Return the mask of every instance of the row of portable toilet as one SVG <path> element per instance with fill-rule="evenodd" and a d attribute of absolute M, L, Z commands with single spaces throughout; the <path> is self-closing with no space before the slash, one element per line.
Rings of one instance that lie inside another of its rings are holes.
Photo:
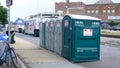
<path fill-rule="evenodd" d="M 66 15 L 62 18 L 64 19 L 58 19 L 58 18 L 50 20 L 47 20 L 41 21 L 40 26 L 40 43 L 41 47 L 42 47 L 49 50 L 54 52 L 62 56 L 71 61 L 75 62 L 88 61 L 99 60 L 100 58 L 100 21 L 101 21 L 100 19 L 88 16 L 78 15 Z"/>
<path fill-rule="evenodd" d="M 62 43 L 62 26 L 61 19 L 57 18 L 55 19 L 54 19 L 42 21 L 42 23 L 40 23 L 40 38 L 41 42 L 40 40 L 40 45 L 43 45 L 40 47 L 42 47 L 49 50 L 54 52 L 60 55 L 61 55 Z"/>

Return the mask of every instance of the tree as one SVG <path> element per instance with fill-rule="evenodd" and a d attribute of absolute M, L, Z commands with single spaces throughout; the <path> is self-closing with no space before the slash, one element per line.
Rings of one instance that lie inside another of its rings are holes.
<path fill-rule="evenodd" d="M 109 24 L 110 26 L 114 26 L 118 24 L 116 23 L 112 20 Z"/>
<path fill-rule="evenodd" d="M 0 24 L 4 25 L 7 24 L 8 24 L 7 15 L 7 8 L 5 8 L 2 6 L 0 6 Z"/>

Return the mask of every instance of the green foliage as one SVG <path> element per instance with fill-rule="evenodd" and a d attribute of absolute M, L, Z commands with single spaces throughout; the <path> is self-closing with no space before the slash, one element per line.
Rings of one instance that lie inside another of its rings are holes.
<path fill-rule="evenodd" d="M 3 24 L 4 25 L 8 23 L 7 18 L 7 8 L 5 8 L 2 6 L 0 6 L 0 24 Z"/>
<path fill-rule="evenodd" d="M 110 26 L 114 26 L 118 24 L 116 23 L 112 20 L 109 24 Z"/>

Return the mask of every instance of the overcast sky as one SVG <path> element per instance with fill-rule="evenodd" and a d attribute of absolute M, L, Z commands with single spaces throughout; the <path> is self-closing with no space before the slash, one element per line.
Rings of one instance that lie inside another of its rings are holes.
<path fill-rule="evenodd" d="M 15 21 L 15 19 L 19 18 L 17 17 L 23 18 L 27 17 L 27 16 L 36 14 L 42 12 L 55 12 L 55 2 L 64 2 L 67 0 L 13 0 L 13 5 L 11 7 L 11 15 L 10 13 L 11 17 L 11 21 Z M 73 2 L 79 2 L 77 1 L 81 2 L 81 1 L 87 4 L 93 4 L 99 0 L 69 0 Z M 5 5 L 6 1 L 7 0 L 0 0 L 1 4 L 5 6 L 6 4 Z M 120 3 L 120 0 L 111 0 L 116 3 Z"/>

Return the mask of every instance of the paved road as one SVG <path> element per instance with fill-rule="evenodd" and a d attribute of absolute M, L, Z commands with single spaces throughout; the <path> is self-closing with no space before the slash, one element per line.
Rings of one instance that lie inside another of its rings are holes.
<path fill-rule="evenodd" d="M 101 46 L 101 57 L 100 61 L 93 62 L 79 63 L 80 64 L 84 67 L 87 68 L 120 68 L 120 48 L 113 47 L 105 46 Z"/>
<path fill-rule="evenodd" d="M 105 37 L 101 37 L 101 45 L 104 45 L 116 47 L 120 47 L 120 38 L 115 38 Z"/>
<path fill-rule="evenodd" d="M 101 37 L 101 52 L 100 56 L 101 54 L 100 58 L 101 57 L 100 61 L 88 62 L 76 63 L 71 63 L 74 64 L 77 66 L 81 66 L 81 65 L 85 68 L 120 68 L 120 47 L 118 46 L 120 41 L 120 39 L 112 38 Z M 17 36 L 23 39 L 33 43 L 33 44 L 37 44 L 35 45 L 39 46 L 39 39 L 40 38 L 27 35 L 21 34 L 16 34 Z M 57 67 L 58 62 L 57 64 L 51 63 L 53 64 L 47 64 L 47 67 L 50 67 L 50 65 L 55 65 Z M 33 66 L 33 68 L 36 66 L 40 67 L 39 66 L 39 65 L 42 66 L 39 64 L 35 64 L 31 66 Z M 66 63 L 59 63 L 59 65 L 63 65 Z M 44 68 L 44 64 L 42 65 L 43 67 Z M 76 67 L 74 68 L 78 68 L 80 67 Z M 108 46 L 105 46 L 106 45 Z M 46 64 L 45 65 L 46 67 Z"/>
<path fill-rule="evenodd" d="M 20 33 L 16 33 L 16 36 L 28 41 L 38 46 L 39 46 L 39 41 L 40 41 L 39 37 L 35 37 L 31 35 L 28 35 Z"/>

